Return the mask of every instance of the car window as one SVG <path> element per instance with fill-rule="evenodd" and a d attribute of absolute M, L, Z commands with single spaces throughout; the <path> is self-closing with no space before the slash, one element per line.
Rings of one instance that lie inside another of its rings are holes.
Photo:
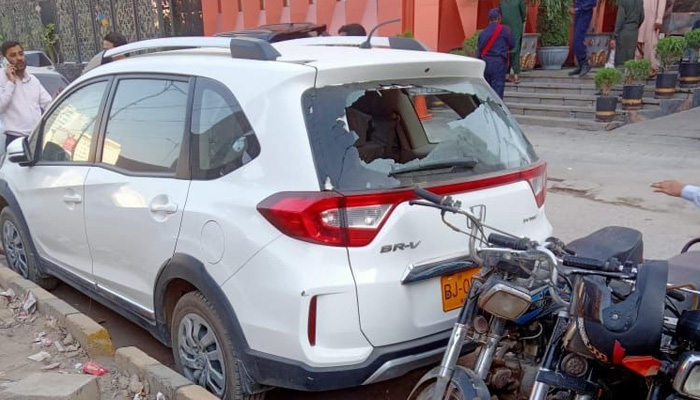
<path fill-rule="evenodd" d="M 119 81 L 109 114 L 101 157 L 101 162 L 127 171 L 139 173 L 175 173 L 185 132 L 185 124 L 187 112 L 188 82 L 160 79 L 123 79 Z"/>
<path fill-rule="evenodd" d="M 230 91 L 222 83 L 206 78 L 197 78 L 192 115 L 191 131 L 193 135 L 192 150 L 195 159 L 193 177 L 201 179 L 211 179 L 219 177 L 232 171 L 249 162 L 260 153 L 259 143 L 240 105 Z"/>
<path fill-rule="evenodd" d="M 37 161 L 50 162 L 88 162 L 91 144 L 95 129 L 95 124 L 98 117 L 100 104 L 104 95 L 108 82 L 103 81 L 88 85 L 79 89 L 65 97 L 57 107 L 52 110 L 50 115 L 46 117 L 43 129 L 41 152 Z"/>
<path fill-rule="evenodd" d="M 41 67 L 45 67 L 53 65 L 51 61 L 47 56 L 42 53 L 26 53 L 25 56 L 26 63 L 28 66 Z"/>
<path fill-rule="evenodd" d="M 324 87 L 308 90 L 302 98 L 309 135 L 320 185 L 341 190 L 359 190 L 406 187 L 424 183 L 433 184 L 526 167 L 537 160 L 534 150 L 513 119 L 493 93 L 482 81 L 470 79 L 431 79 L 400 82 L 370 82 Z"/>

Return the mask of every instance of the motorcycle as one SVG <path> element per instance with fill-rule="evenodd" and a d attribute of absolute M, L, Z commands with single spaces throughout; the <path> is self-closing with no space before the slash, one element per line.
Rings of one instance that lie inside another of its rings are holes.
<path fill-rule="evenodd" d="M 574 257 L 573 252 L 557 239 L 549 238 L 542 244 L 527 238 L 516 237 L 481 222 L 450 197 L 439 196 L 417 187 L 415 194 L 423 200 L 413 200 L 409 204 L 440 209 L 443 222 L 452 229 L 469 236 L 470 258 L 482 268 L 471 280 L 468 294 L 455 323 L 440 365 L 427 372 L 414 387 L 408 400 L 467 400 L 488 400 L 494 393 L 505 399 L 528 399 L 536 384 L 535 378 L 538 374 L 552 332 L 562 328 L 558 315 L 566 312 L 574 285 L 567 276 L 562 274 L 560 263 L 570 264 L 568 275 L 573 269 L 582 273 L 600 271 L 605 274 L 621 274 L 621 267 L 597 259 L 609 259 L 606 254 L 590 252 L 594 259 Z M 445 218 L 448 213 L 466 217 L 468 232 L 456 226 Z M 608 248 L 608 253 L 630 257 L 641 254 L 641 250 L 633 247 L 626 249 Z M 476 356 L 471 369 L 456 363 L 465 350 Z M 605 241 L 599 235 L 581 243 L 581 247 L 600 249 Z M 486 238 L 485 229 L 494 231 Z"/>
<path fill-rule="evenodd" d="M 669 283 L 669 261 L 628 262 L 623 265 L 613 259 L 607 262 L 619 266 L 613 271 L 604 272 L 585 259 L 576 266 L 588 272 L 574 270 L 563 272 L 573 278 L 574 291 L 568 308 L 560 312 L 531 395 L 530 400 L 555 399 L 573 399 L 582 400 L 608 398 L 644 398 L 648 400 L 679 399 L 700 399 L 700 316 L 697 287 L 692 283 Z M 697 276 L 697 263 L 684 271 L 672 258 L 670 263 L 675 276 L 680 272 L 693 273 Z M 670 279 L 679 282 L 677 276 Z"/>

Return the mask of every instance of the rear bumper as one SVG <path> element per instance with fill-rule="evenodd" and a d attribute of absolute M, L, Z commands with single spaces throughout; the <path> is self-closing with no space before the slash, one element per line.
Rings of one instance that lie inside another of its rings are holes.
<path fill-rule="evenodd" d="M 249 358 L 246 363 L 246 370 L 253 380 L 259 384 L 304 391 L 321 391 L 348 388 L 379 382 L 401 376 L 412 370 L 439 362 L 441 358 L 449 337 L 450 330 L 422 338 L 394 345 L 375 348 L 369 357 L 363 363 L 338 367 L 315 368 L 293 360 L 285 359 L 253 351 L 248 354 Z M 466 344 L 462 353 L 472 352 L 474 347 Z"/>

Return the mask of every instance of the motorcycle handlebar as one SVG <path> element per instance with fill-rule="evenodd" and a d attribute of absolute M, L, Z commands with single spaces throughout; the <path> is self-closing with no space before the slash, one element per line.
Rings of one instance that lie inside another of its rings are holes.
<path fill-rule="evenodd" d="M 440 205 L 451 206 L 451 201 L 448 201 L 450 197 L 441 196 L 433 193 L 427 190 L 418 187 L 414 188 L 414 193 L 419 197 L 430 202 Z"/>
<path fill-rule="evenodd" d="M 515 250 L 519 250 L 523 251 L 528 250 L 531 241 L 527 238 L 515 238 L 495 233 L 491 233 L 488 237 L 488 242 L 496 246 L 509 248 Z"/>
<path fill-rule="evenodd" d="M 607 272 L 620 272 L 622 267 L 617 259 L 611 259 L 607 261 L 603 261 L 595 259 L 583 257 L 579 257 L 570 255 L 565 255 L 562 259 L 563 265 L 571 267 L 594 271 Z"/>

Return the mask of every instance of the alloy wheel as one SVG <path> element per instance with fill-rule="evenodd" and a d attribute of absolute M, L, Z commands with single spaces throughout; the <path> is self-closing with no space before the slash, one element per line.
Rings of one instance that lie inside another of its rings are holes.
<path fill-rule="evenodd" d="M 221 346 L 212 328 L 203 318 L 196 314 L 190 313 L 181 320 L 178 330 L 178 352 L 183 374 L 190 380 L 207 389 L 219 397 L 223 396 L 226 386 L 226 371 Z"/>
<path fill-rule="evenodd" d="M 6 220 L 3 225 L 3 245 L 11 268 L 22 275 L 24 278 L 28 278 L 28 263 L 24 244 L 17 228 L 11 221 Z"/>

